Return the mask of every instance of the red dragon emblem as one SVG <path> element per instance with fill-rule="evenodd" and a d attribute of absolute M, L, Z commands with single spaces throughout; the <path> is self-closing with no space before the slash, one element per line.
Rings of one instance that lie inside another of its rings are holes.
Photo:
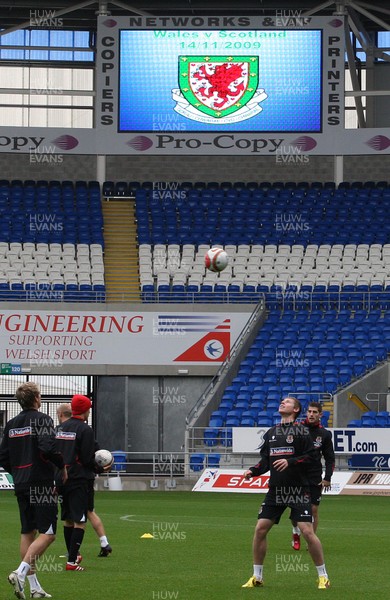
<path fill-rule="evenodd" d="M 231 104 L 237 97 L 241 97 L 247 86 L 248 70 L 245 63 L 236 63 L 232 64 L 226 63 L 213 65 L 203 64 L 192 75 L 192 80 L 199 82 L 196 86 L 197 96 L 211 101 L 214 108 L 223 109 L 226 104 Z"/>
<path fill-rule="evenodd" d="M 257 91 L 259 82 L 259 57 L 250 55 L 230 56 L 225 55 L 205 56 L 190 56 L 184 55 L 179 57 L 179 90 L 172 90 L 173 98 L 177 103 L 175 110 L 190 119 L 212 123 L 225 122 L 237 122 L 245 118 L 250 118 L 262 110 L 258 106 L 259 102 L 266 98 L 266 94 L 262 95 L 263 91 Z"/>

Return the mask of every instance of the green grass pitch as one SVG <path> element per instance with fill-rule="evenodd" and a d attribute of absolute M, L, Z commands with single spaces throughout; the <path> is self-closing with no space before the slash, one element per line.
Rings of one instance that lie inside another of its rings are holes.
<path fill-rule="evenodd" d="M 349 496 L 325 497 L 321 505 L 319 535 L 323 543 L 331 588 L 322 592 L 316 588 L 317 573 L 304 544 L 300 552 L 293 551 L 290 546 L 291 530 L 286 511 L 279 525 L 274 527 L 269 534 L 264 573 L 265 587 L 255 589 L 240 589 L 252 573 L 251 541 L 258 509 L 263 497 L 259 494 L 165 492 L 151 491 L 147 492 L 101 492 L 96 494 L 96 511 L 104 521 L 113 552 L 109 558 L 97 558 L 99 541 L 89 525 L 82 548 L 83 564 L 87 570 L 81 573 L 64 571 L 64 548 L 61 521 L 56 541 L 48 550 L 40 566 L 39 579 L 44 588 L 57 600 L 104 600 L 108 599 L 133 600 L 238 600 L 257 597 L 279 600 L 309 600 L 325 595 L 336 600 L 388 600 L 390 596 L 390 579 L 388 573 L 390 542 L 390 498 Z M 0 600 L 15 599 L 12 588 L 7 581 L 7 576 L 19 563 L 19 521 L 16 500 L 12 492 L 2 491 L 0 497 Z M 144 533 L 154 534 L 154 539 L 140 539 Z"/>

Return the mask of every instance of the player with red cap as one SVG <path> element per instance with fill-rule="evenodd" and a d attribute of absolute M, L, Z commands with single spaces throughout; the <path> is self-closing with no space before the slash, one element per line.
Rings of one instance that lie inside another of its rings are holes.
<path fill-rule="evenodd" d="M 92 474 L 88 480 L 88 511 L 87 516 L 100 541 L 100 551 L 98 555 L 100 557 L 108 557 L 112 552 L 112 548 L 109 543 L 102 520 L 95 511 L 94 502 L 94 486 L 95 474 Z M 62 403 L 57 408 L 57 413 L 58 421 L 61 425 L 63 423 L 72 417 L 72 409 L 70 403 Z M 86 403 L 82 406 L 83 402 L 79 403 L 75 400 L 74 405 L 79 404 L 76 408 L 76 412 L 81 409 L 86 409 Z M 107 472 L 111 469 L 111 465 L 102 469 L 95 467 L 99 471 Z M 98 443 L 97 445 L 95 441 L 95 451 L 99 449 Z M 82 399 L 86 397 L 81 396 Z"/>
<path fill-rule="evenodd" d="M 64 522 L 64 535 L 68 553 L 68 560 L 66 566 L 67 571 L 81 571 L 85 569 L 79 565 L 80 559 L 80 550 L 85 531 L 88 509 L 88 480 L 95 478 L 95 440 L 93 430 L 87 423 L 92 403 L 87 396 L 75 394 L 71 402 L 72 417 L 61 424 L 57 429 L 56 437 L 58 448 L 63 454 L 68 470 L 68 480 L 62 489 L 63 500 L 61 517 Z"/>
<path fill-rule="evenodd" d="M 92 405 L 91 401 L 87 396 L 77 394 L 73 396 L 71 403 L 72 412 L 72 416 L 79 417 L 84 414 L 91 409 Z"/>

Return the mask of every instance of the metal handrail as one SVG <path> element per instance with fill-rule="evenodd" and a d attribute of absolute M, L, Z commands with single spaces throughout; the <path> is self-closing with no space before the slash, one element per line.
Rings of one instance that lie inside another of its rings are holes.
<path fill-rule="evenodd" d="M 107 286 L 105 291 L 55 290 L 48 289 L 38 290 L 0 290 L 0 301 L 59 303 L 66 302 L 89 303 L 122 302 L 132 303 L 155 304 L 167 303 L 172 304 L 256 304 L 265 300 L 268 304 L 277 305 L 280 309 L 291 308 L 298 311 L 303 304 L 311 310 L 316 302 L 321 301 L 324 306 L 331 307 L 340 310 L 343 304 L 349 301 L 353 303 L 358 299 L 362 308 L 370 310 L 375 302 L 383 306 L 384 299 L 388 297 L 390 302 L 390 295 L 388 291 L 321 292 L 292 292 L 288 291 L 260 292 L 249 291 L 235 292 L 190 292 L 184 291 L 180 292 L 169 290 L 159 292 L 156 288 L 152 291 L 142 291 L 141 289 L 132 291 L 111 291 Z M 134 284 L 139 285 L 139 279 L 134 277 Z"/>
<path fill-rule="evenodd" d="M 175 477 L 182 478 L 191 476 L 195 477 L 199 477 L 199 472 L 191 472 L 190 465 L 190 454 L 183 452 L 170 453 L 164 452 L 124 452 L 120 454 L 124 454 L 126 458 L 126 462 L 115 462 L 115 451 L 114 454 L 114 465 L 110 475 L 131 477 L 129 476 L 148 477 L 151 479 L 162 478 L 174 479 Z M 209 456 L 217 454 L 221 457 L 230 455 L 229 448 L 224 451 L 220 450 L 216 453 L 212 451 L 201 451 L 204 456 L 204 468 L 208 468 L 209 464 Z"/>
<path fill-rule="evenodd" d="M 9 302 L 15 301 L 25 303 L 32 302 L 55 303 L 71 302 L 84 303 L 96 303 L 117 302 L 151 304 L 228 304 L 232 303 L 239 304 L 255 304 L 263 297 L 263 293 L 256 293 L 254 298 L 254 293 L 238 292 L 225 292 L 221 293 L 207 292 L 174 292 L 170 290 L 162 292 L 156 291 L 151 292 L 135 291 L 111 291 L 107 286 L 105 291 L 59 290 L 0 290 L 0 301 Z"/>
<path fill-rule="evenodd" d="M 373 306 L 373 303 L 377 302 L 379 306 L 387 298 L 390 304 L 390 296 L 389 291 L 384 290 L 371 292 L 370 290 L 364 291 L 357 290 L 344 292 L 342 288 L 338 291 L 294 291 L 286 290 L 282 288 L 275 291 L 264 292 L 266 301 L 279 306 L 283 309 L 288 308 L 298 309 L 303 305 L 307 306 L 311 311 L 314 304 L 320 302 L 329 308 L 331 307 L 339 310 L 350 301 L 353 305 L 359 302 L 361 308 L 370 310 Z M 278 287 L 277 282 L 274 286 Z"/>
<path fill-rule="evenodd" d="M 288 395 L 299 398 L 303 396 L 309 396 L 314 398 L 310 398 L 310 401 L 317 401 L 321 403 L 325 401 L 333 401 L 333 394 L 329 392 L 295 392 L 293 389 L 288 392 Z"/>

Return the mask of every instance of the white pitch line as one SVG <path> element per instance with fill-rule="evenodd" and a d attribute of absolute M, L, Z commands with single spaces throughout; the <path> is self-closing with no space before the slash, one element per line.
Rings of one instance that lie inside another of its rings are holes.
<path fill-rule="evenodd" d="M 137 517 L 137 515 L 125 515 L 120 517 L 120 520 L 130 522 L 147 523 L 166 522 L 171 517 L 176 517 L 173 515 L 165 515 L 157 518 L 151 519 L 150 516 L 144 515 L 138 515 L 138 517 L 148 517 L 146 518 L 130 518 L 133 517 Z M 209 528 L 227 528 L 231 529 L 231 523 L 224 523 L 224 524 L 209 522 L 205 523 L 205 519 L 216 520 L 212 517 L 198 517 L 203 522 L 193 522 L 181 521 L 176 518 L 175 522 L 182 525 L 197 526 L 203 526 Z M 343 527 L 325 524 L 324 525 L 324 530 L 349 531 L 356 531 L 356 527 Z M 382 532 L 386 531 L 385 525 L 390 525 L 390 523 L 385 523 L 381 526 L 374 528 L 372 526 L 372 521 L 359 521 L 360 524 L 365 523 L 370 524 L 370 532 Z"/>

